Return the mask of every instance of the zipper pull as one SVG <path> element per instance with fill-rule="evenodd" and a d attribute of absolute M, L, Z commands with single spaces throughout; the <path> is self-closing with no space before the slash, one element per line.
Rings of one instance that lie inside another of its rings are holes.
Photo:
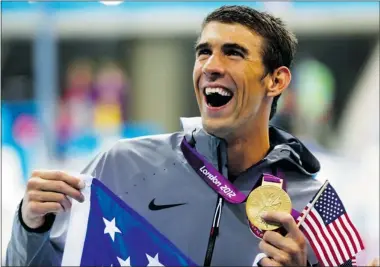
<path fill-rule="evenodd" d="M 211 235 L 216 236 L 219 234 L 219 228 L 222 211 L 223 200 L 220 196 L 219 199 L 216 209 L 214 217 L 212 231 L 211 230 Z"/>

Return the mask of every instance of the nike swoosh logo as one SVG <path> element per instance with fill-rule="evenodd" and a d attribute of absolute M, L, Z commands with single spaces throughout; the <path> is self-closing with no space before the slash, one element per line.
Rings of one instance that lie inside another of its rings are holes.
<path fill-rule="evenodd" d="M 155 199 L 153 199 L 149 204 L 149 209 L 153 211 L 161 210 L 183 205 L 188 204 L 186 203 L 171 204 L 165 205 L 157 205 L 154 203 Z"/>

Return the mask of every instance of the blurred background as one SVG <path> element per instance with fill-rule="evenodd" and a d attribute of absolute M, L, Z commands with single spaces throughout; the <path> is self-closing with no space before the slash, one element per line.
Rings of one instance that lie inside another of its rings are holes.
<path fill-rule="evenodd" d="M 299 48 L 293 69 L 293 82 L 285 94 L 280 98 L 278 114 L 272 122 L 294 134 L 307 144 L 323 164 L 319 179 L 329 179 L 341 196 L 349 213 L 364 238 L 366 250 L 358 256 L 358 264 L 365 264 L 379 253 L 379 2 L 373 2 L 173 2 L 74 2 L 2 1 L 1 6 L 2 29 L 1 34 L 1 112 L 2 246 L 2 260 L 9 240 L 14 211 L 23 195 L 26 182 L 31 171 L 36 168 L 55 169 L 78 172 L 98 153 L 120 139 L 180 130 L 179 117 L 198 116 L 199 112 L 193 92 L 192 71 L 194 60 L 193 46 L 199 33 L 201 22 L 208 12 L 225 4 L 241 4 L 268 11 L 281 17 L 296 34 L 299 40 Z"/>

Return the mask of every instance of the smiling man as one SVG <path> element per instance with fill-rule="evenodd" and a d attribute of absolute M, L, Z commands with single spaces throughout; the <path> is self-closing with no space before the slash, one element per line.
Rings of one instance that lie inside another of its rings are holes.
<path fill-rule="evenodd" d="M 281 22 L 267 15 L 241 8 L 230 8 L 217 11 L 206 18 L 201 36 L 196 47 L 196 59 L 193 76 L 195 91 L 202 117 L 203 128 L 207 132 L 227 141 L 229 153 L 234 157 L 229 157 L 229 172 L 240 173 L 260 160 L 269 152 L 270 144 L 268 127 L 270 115 L 273 117 L 278 98 L 290 83 L 291 75 L 289 68 L 295 52 L 297 42 L 294 36 L 284 28 Z M 273 106 L 273 114 L 270 113 Z M 236 12 L 233 17 L 232 12 Z"/>
<path fill-rule="evenodd" d="M 318 262 L 295 221 L 302 210 L 320 188 L 322 184 L 314 178 L 320 168 L 318 161 L 298 139 L 283 131 L 268 125 L 274 115 L 278 98 L 291 82 L 290 66 L 297 46 L 296 37 L 285 28 L 281 20 L 247 7 L 237 6 L 227 6 L 216 10 L 206 17 L 196 47 L 196 56 L 193 75 L 194 87 L 201 117 L 182 119 L 183 130 L 175 133 L 119 141 L 108 151 L 101 154 L 82 171 L 99 179 L 125 202 L 144 217 L 186 255 L 199 265 L 232 266 L 251 266 L 258 255 L 263 255 L 259 264 L 263 266 L 304 266 Z M 79 190 L 84 187 L 79 178 L 65 173 L 53 171 L 34 171 L 28 183 L 27 189 L 14 220 L 12 238 L 8 247 L 7 265 L 57 265 L 61 263 L 71 203 L 68 197 L 83 203 L 83 196 Z M 275 205 L 292 204 L 282 212 L 271 212 L 259 215 L 264 221 L 247 220 L 250 205 L 269 205 L 261 200 L 246 205 L 246 199 L 253 189 L 263 188 L 265 183 L 280 194 L 271 194 L 269 198 L 277 201 Z M 281 227 L 272 231 L 264 231 L 269 222 L 277 222 Z M 132 266 L 136 263 L 131 259 Z"/>

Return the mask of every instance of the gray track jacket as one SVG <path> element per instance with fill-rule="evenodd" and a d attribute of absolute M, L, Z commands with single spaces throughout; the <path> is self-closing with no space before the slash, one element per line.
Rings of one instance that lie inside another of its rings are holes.
<path fill-rule="evenodd" d="M 226 147 L 225 143 L 217 138 L 209 135 L 202 129 L 200 118 L 182 119 L 183 131 L 176 133 L 144 137 L 119 141 L 109 150 L 101 154 L 82 171 L 99 179 L 124 201 L 147 220 L 198 265 L 203 265 L 209 241 L 210 231 L 218 196 L 195 172 L 185 159 L 180 148 L 180 144 L 184 135 L 190 140 L 192 133 L 196 141 L 196 149 L 218 169 L 218 158 L 223 168 L 223 175 L 228 176 Z M 241 174 L 233 183 L 237 188 L 247 195 L 263 173 L 278 169 L 283 173 L 287 184 L 287 191 L 292 201 L 293 208 L 300 212 L 323 184 L 314 178 L 320 167 L 319 163 L 299 140 L 287 133 L 274 127 L 269 128 L 272 149 L 264 159 Z M 46 221 L 52 222 L 35 232 L 28 231 L 20 220 L 20 211 L 15 214 L 12 236 L 7 252 L 6 264 L 12 266 L 44 265 L 45 266 L 60 265 L 64 248 L 69 212 L 63 213 Z M 240 204 L 231 204 L 224 202 L 218 235 L 216 239 L 211 266 L 251 266 L 259 251 L 258 246 L 260 239 L 253 235 L 247 223 L 244 203 Z M 150 204 L 154 198 L 154 205 L 166 205 L 180 203 L 186 204 L 165 209 L 152 210 Z M 309 247 L 309 263 L 317 263 L 314 254 Z"/>

